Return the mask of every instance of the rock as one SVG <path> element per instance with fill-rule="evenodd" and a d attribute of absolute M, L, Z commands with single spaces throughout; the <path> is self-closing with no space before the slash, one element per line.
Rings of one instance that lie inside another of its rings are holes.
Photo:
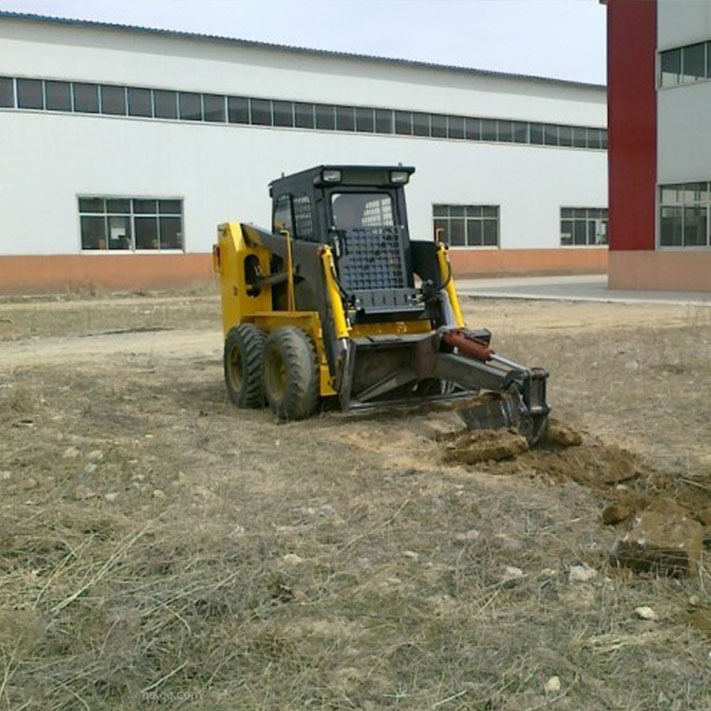
<path fill-rule="evenodd" d="M 74 459 L 79 457 L 80 453 L 79 449 L 70 445 L 63 453 L 62 458 L 67 459 Z"/>
<path fill-rule="evenodd" d="M 658 574 L 676 576 L 685 575 L 694 576 L 698 570 L 703 547 L 703 527 L 696 521 L 691 518 L 689 513 L 676 505 L 664 504 L 668 511 L 654 510 L 646 510 L 633 518 L 632 529 L 616 542 L 610 557 L 612 563 L 625 566 L 638 571 L 650 571 Z M 656 504 L 660 509 L 663 504 Z"/>
<path fill-rule="evenodd" d="M 165 493 L 163 490 L 159 489 L 154 489 L 152 493 L 153 498 L 165 498 Z"/>
<path fill-rule="evenodd" d="M 632 509 L 627 506 L 616 504 L 612 504 L 604 509 L 602 513 L 602 522 L 606 525 L 615 525 L 627 519 L 632 513 Z"/>
<path fill-rule="evenodd" d="M 93 450 L 88 453 L 87 458 L 91 461 L 99 461 L 103 459 L 104 455 L 102 451 L 97 449 L 98 450 Z"/>
<path fill-rule="evenodd" d="M 570 583 L 579 582 L 589 582 L 598 575 L 597 571 L 586 564 L 581 565 L 570 566 L 568 579 Z"/>
<path fill-rule="evenodd" d="M 453 536 L 453 541 L 456 543 L 464 544 L 476 541 L 480 538 L 480 532 L 475 529 L 471 529 L 464 532 L 455 533 Z"/>
<path fill-rule="evenodd" d="M 545 443 L 551 445 L 555 445 L 563 447 L 567 447 L 578 446 L 582 444 L 582 435 L 569 426 L 554 418 L 550 418 L 545 438 Z"/>
<path fill-rule="evenodd" d="M 637 360 L 633 360 L 627 362 L 624 367 L 628 370 L 635 371 L 639 369 L 640 365 L 638 361 Z"/>
<path fill-rule="evenodd" d="M 651 608 L 647 606 L 640 606 L 634 609 L 636 615 L 641 619 L 646 620 L 657 620 L 658 616 L 656 612 Z"/>
<path fill-rule="evenodd" d="M 0 480 L 2 481 L 6 481 L 10 479 L 11 477 L 11 472 L 6 470 L 0 472 Z"/>
<path fill-rule="evenodd" d="M 544 686 L 544 690 L 546 694 L 555 694 L 560 692 L 561 688 L 561 684 L 560 680 L 558 676 L 552 676 L 545 682 Z"/>
<path fill-rule="evenodd" d="M 109 492 L 105 494 L 104 495 L 104 499 L 108 502 L 112 502 L 116 501 L 119 495 L 117 492 Z"/>
<path fill-rule="evenodd" d="M 699 596 L 695 595 L 691 595 L 688 599 L 688 604 L 693 607 L 695 607 L 699 606 L 700 602 L 700 600 Z"/>
<path fill-rule="evenodd" d="M 523 571 L 520 568 L 512 566 L 506 566 L 500 580 L 504 583 L 508 583 L 519 579 L 523 577 L 524 575 Z"/>
<path fill-rule="evenodd" d="M 296 566 L 302 564 L 304 561 L 304 559 L 296 554 L 292 553 L 288 553 L 283 556 L 282 559 L 287 564 Z"/>
<path fill-rule="evenodd" d="M 38 484 L 37 480 L 32 477 L 28 477 L 20 482 L 20 487 L 23 489 L 28 490 L 36 488 Z"/>
<path fill-rule="evenodd" d="M 411 550 L 407 550 L 403 552 L 404 556 L 414 561 L 420 560 L 419 559 L 419 554 L 416 552 Z"/>
<path fill-rule="evenodd" d="M 93 462 L 89 462 L 86 466 L 84 471 L 88 474 L 90 474 L 94 473 L 97 469 L 97 464 Z"/>

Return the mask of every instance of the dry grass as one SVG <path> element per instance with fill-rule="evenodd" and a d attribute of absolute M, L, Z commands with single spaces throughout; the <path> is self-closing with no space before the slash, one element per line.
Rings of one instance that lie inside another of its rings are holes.
<path fill-rule="evenodd" d="M 599 524 L 602 502 L 593 491 L 570 482 L 555 487 L 524 475 L 502 477 L 443 464 L 435 433 L 457 426 L 453 416 L 351 420 L 330 413 L 308 422 L 277 426 L 267 412 L 238 413 L 225 402 L 219 361 L 137 354 L 78 361 L 39 367 L 1 368 L 0 428 L 0 578 L 0 708 L 49 710 L 151 708 L 234 709 L 465 709 L 511 711 L 530 709 L 711 709 L 709 639 L 699 625 L 688 625 L 691 595 L 698 611 L 711 605 L 709 572 L 689 581 L 623 576 L 605 562 L 617 532 Z M 609 333 L 570 331 L 558 334 L 497 337 L 500 352 L 546 364 L 553 373 L 552 396 L 559 412 L 577 425 L 632 447 L 657 465 L 696 477 L 708 474 L 707 408 L 710 356 L 708 312 L 698 312 L 672 328 L 618 328 Z M 192 321 L 200 300 L 151 314 L 107 310 L 98 330 Z M 592 583 L 569 584 L 568 567 L 583 561 L 599 570 Z M 87 303 L 54 317 L 67 332 L 79 332 Z M 635 618 L 634 607 L 650 604 L 661 617 L 656 623 Z M 542 686 L 553 674 L 561 677 L 561 691 L 548 697 Z M 522 578 L 504 583 L 506 565 L 521 568 Z M 204 310 L 206 328 L 218 321 Z"/>

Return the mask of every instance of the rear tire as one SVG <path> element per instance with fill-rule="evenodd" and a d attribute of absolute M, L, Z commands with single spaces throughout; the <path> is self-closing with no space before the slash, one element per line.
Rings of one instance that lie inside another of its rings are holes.
<path fill-rule="evenodd" d="M 319 375 L 317 358 L 314 346 L 307 334 L 301 328 L 286 327 L 275 330 L 268 336 L 264 347 L 263 372 L 264 393 L 269 406 L 281 420 L 295 420 L 307 418 L 315 411 L 319 398 Z"/>
<path fill-rule="evenodd" d="M 230 400 L 240 408 L 261 408 L 264 404 L 264 395 L 262 375 L 264 347 L 267 338 L 266 333 L 252 324 L 243 324 L 233 328 L 228 332 L 224 347 L 223 363 L 226 387 Z"/>

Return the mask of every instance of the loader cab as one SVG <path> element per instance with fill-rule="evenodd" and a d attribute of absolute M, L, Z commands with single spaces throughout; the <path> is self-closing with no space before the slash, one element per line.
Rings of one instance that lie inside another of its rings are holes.
<path fill-rule="evenodd" d="M 410 240 L 404 190 L 415 168 L 400 166 L 344 166 L 324 165 L 275 180 L 271 184 L 273 232 L 288 230 L 293 239 L 329 245 L 335 254 L 339 284 L 349 296 L 351 305 L 359 314 L 359 319 L 367 320 L 388 314 L 394 318 L 406 312 L 413 316 L 423 311 L 415 289 Z"/>

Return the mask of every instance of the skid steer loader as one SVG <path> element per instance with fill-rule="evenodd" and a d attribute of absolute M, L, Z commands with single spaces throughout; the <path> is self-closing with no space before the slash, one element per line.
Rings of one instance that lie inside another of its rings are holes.
<path fill-rule="evenodd" d="M 224 372 L 228 396 L 239 407 L 262 408 L 266 402 L 281 420 L 302 419 L 314 414 L 320 402 L 332 402 L 348 413 L 401 406 L 452 403 L 469 427 L 516 426 L 533 444 L 544 435 L 550 409 L 546 399 L 547 372 L 541 368 L 528 368 L 497 355 L 491 347 L 491 334 L 487 329 L 470 330 L 465 327 L 445 245 L 437 240 L 410 240 L 404 191 L 414 167 L 330 165 L 316 167 L 272 181 L 270 188 L 273 221 L 271 231 L 236 222 L 221 224 L 213 251 L 214 270 L 220 274 L 224 342 Z"/>

